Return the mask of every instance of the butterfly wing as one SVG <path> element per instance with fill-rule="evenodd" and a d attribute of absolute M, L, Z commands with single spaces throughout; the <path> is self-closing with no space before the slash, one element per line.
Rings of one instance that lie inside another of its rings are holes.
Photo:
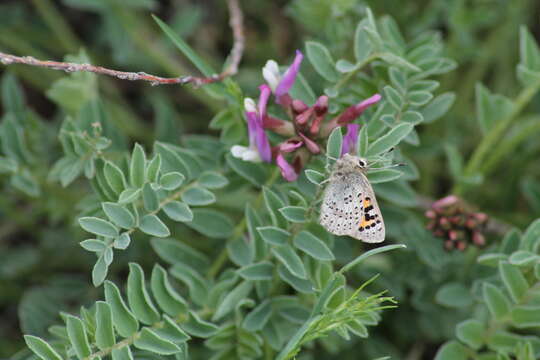
<path fill-rule="evenodd" d="M 366 176 L 362 173 L 359 173 L 361 185 L 357 186 L 363 189 L 362 202 L 362 210 L 361 219 L 354 231 L 350 236 L 369 243 L 376 243 L 384 241 L 385 237 L 385 230 L 384 221 L 379 207 L 373 190 Z"/>
<path fill-rule="evenodd" d="M 360 172 L 351 172 L 339 177 L 332 178 L 325 191 L 323 202 L 321 206 L 320 217 L 319 222 L 330 232 L 336 235 L 347 235 L 366 242 L 380 242 L 384 240 L 384 224 L 372 189 L 366 177 Z"/>

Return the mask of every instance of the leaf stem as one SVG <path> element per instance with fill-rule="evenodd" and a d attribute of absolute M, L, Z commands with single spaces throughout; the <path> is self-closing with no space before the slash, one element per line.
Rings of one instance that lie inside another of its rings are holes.
<path fill-rule="evenodd" d="M 499 121 L 487 134 L 475 150 L 469 160 L 464 171 L 464 176 L 470 176 L 479 170 L 486 159 L 486 158 L 495 147 L 505 133 L 508 128 L 534 96 L 540 89 L 540 80 L 538 80 L 521 91 L 514 103 L 514 106 L 511 112 L 504 118 Z M 455 186 L 454 193 L 460 195 L 463 191 L 462 184 Z"/>
<path fill-rule="evenodd" d="M 379 53 L 375 52 L 369 56 L 361 62 L 356 65 L 355 69 L 350 72 L 339 81 L 334 87 L 335 90 L 337 90 L 344 86 L 347 83 L 363 68 L 371 62 L 375 60 L 379 57 Z"/>

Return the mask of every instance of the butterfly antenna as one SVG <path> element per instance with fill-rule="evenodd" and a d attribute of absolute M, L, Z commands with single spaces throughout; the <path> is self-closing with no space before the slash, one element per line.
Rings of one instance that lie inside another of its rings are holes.
<path fill-rule="evenodd" d="M 379 168 L 376 169 L 386 169 L 398 167 L 405 166 L 407 165 L 404 163 L 395 163 L 397 164 L 393 164 Z"/>

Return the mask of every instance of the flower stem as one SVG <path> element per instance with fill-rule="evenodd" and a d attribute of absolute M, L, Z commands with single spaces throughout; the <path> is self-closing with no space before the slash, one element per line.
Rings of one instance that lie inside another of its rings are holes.
<path fill-rule="evenodd" d="M 335 85 L 334 89 L 337 90 L 341 88 L 347 83 L 363 68 L 371 62 L 375 60 L 379 57 L 379 53 L 373 53 L 368 57 L 361 62 L 356 65 L 355 69 L 350 72 L 345 76 Z"/>
<path fill-rule="evenodd" d="M 487 134 L 480 143 L 473 153 L 464 170 L 464 176 L 471 176 L 479 170 L 489 154 L 494 149 L 505 133 L 508 128 L 534 96 L 540 89 L 540 81 L 539 79 L 521 91 L 514 103 L 512 111 L 504 118 L 499 121 L 495 125 Z M 454 193 L 460 195 L 463 191 L 461 183 L 454 188 Z"/>

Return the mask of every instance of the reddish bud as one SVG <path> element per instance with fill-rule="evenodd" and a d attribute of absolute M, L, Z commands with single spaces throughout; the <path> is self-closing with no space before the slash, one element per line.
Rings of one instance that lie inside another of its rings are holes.
<path fill-rule="evenodd" d="M 283 136 L 291 136 L 295 135 L 294 125 L 289 121 L 287 121 L 267 115 L 263 120 L 263 128 L 271 130 L 276 133 Z"/>
<path fill-rule="evenodd" d="M 439 220 L 439 224 L 442 228 L 446 230 L 450 228 L 451 226 L 449 221 L 447 217 L 441 217 Z"/>
<path fill-rule="evenodd" d="M 479 223 L 483 223 L 487 222 L 488 218 L 488 215 L 484 213 L 475 213 L 473 215 Z"/>
<path fill-rule="evenodd" d="M 468 229 L 473 229 L 478 225 L 474 218 L 470 218 L 470 216 L 465 222 L 465 227 L 470 228 Z"/>
<path fill-rule="evenodd" d="M 466 249 L 467 245 L 467 243 L 463 241 L 460 241 L 456 243 L 456 248 L 461 251 L 464 251 Z"/>
<path fill-rule="evenodd" d="M 446 250 L 452 250 L 454 247 L 454 243 L 452 241 L 448 240 L 444 242 L 444 246 Z"/>
<path fill-rule="evenodd" d="M 299 114 L 307 110 L 308 108 L 308 107 L 303 101 L 296 99 L 295 98 L 292 102 L 291 106 L 293 111 L 295 114 Z"/>
<path fill-rule="evenodd" d="M 427 210 L 425 213 L 425 216 L 428 218 L 433 219 L 437 216 L 436 215 L 435 211 L 431 210 Z"/>
<path fill-rule="evenodd" d="M 447 196 L 434 202 L 432 205 L 433 208 L 442 208 L 450 206 L 455 204 L 458 203 L 459 199 L 457 196 L 453 195 L 448 195 L 450 196 Z"/>
<path fill-rule="evenodd" d="M 316 154 L 320 153 L 320 148 L 318 144 L 303 134 L 301 133 L 299 133 L 300 137 L 303 139 L 304 143 L 307 148 L 311 153 Z"/>
<path fill-rule="evenodd" d="M 313 115 L 314 109 L 311 107 L 306 110 L 295 117 L 296 124 L 303 125 L 307 124 L 312 117 Z"/>
<path fill-rule="evenodd" d="M 454 241 L 456 241 L 458 239 L 458 235 L 457 231 L 453 230 L 451 230 L 448 232 L 448 236 L 449 240 Z"/>
<path fill-rule="evenodd" d="M 324 95 L 323 95 L 319 97 L 314 105 L 314 108 L 316 115 L 320 116 L 325 114 L 328 110 L 328 96 Z"/>
<path fill-rule="evenodd" d="M 474 244 L 478 246 L 481 246 L 485 245 L 485 238 L 480 232 L 476 231 L 473 234 L 472 239 Z"/>

